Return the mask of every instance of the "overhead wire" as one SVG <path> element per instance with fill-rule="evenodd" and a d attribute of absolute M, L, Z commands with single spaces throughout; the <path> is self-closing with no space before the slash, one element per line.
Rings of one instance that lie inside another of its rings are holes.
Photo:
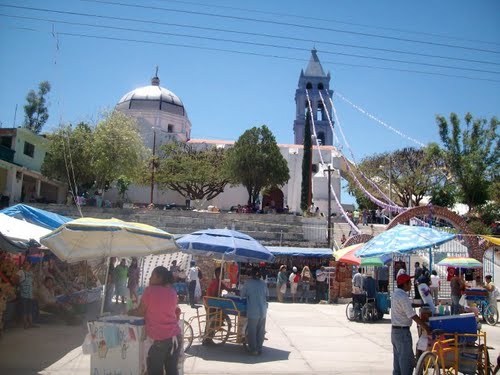
<path fill-rule="evenodd" d="M 164 2 L 169 2 L 200 6 L 248 12 L 283 17 L 290 17 L 315 21 L 319 21 L 343 24 L 351 26 L 371 28 L 394 32 L 401 32 L 418 35 L 443 38 L 457 40 L 466 42 L 481 43 L 495 45 L 500 45 L 500 43 L 498 43 L 491 41 L 463 38 L 459 37 L 433 33 L 410 30 L 406 29 L 387 27 L 376 25 L 372 25 L 360 23 L 348 22 L 335 19 L 316 17 L 305 14 L 295 14 L 254 9 L 220 5 L 211 3 L 209 4 L 197 2 L 178 0 L 157 0 Z"/>
<path fill-rule="evenodd" d="M 382 52 L 386 52 L 425 57 L 444 59 L 458 61 L 494 65 L 500 65 L 500 63 L 490 61 L 462 58 L 462 57 L 427 54 L 419 52 L 412 52 L 394 49 L 374 47 L 362 45 L 350 44 L 334 42 L 323 40 L 310 39 L 272 34 L 249 32 L 238 30 L 227 29 L 208 27 L 196 25 L 190 25 L 160 21 L 139 19 L 113 16 L 106 16 L 97 14 L 77 12 L 48 9 L 5 4 L 0 4 L 0 7 L 12 8 L 30 10 L 41 12 L 52 13 L 93 18 L 107 19 L 111 20 L 133 22 L 151 24 L 165 26 L 170 26 L 228 33 L 286 40 L 322 44 L 377 51 Z M 26 16 L 10 15 L 4 15 L 19 18 L 31 18 Z M 70 23 L 54 20 L 51 22 Z"/>
<path fill-rule="evenodd" d="M 307 62 L 308 60 L 302 58 L 298 58 L 280 55 L 238 50 L 223 48 L 207 47 L 189 44 L 163 42 L 140 39 L 123 38 L 106 36 L 64 32 L 58 32 L 59 35 L 97 39 L 145 44 L 159 45 L 203 50 L 219 52 L 223 52 L 260 57 L 275 58 L 285 60 Z M 404 69 L 392 67 L 391 68 L 379 66 L 337 62 L 328 61 L 324 61 L 324 63 L 334 64 L 338 66 L 344 66 L 394 71 L 446 77 L 479 81 L 496 82 L 500 82 L 500 80 L 490 78 L 466 76 L 460 75 L 436 72 L 432 72 L 412 69 Z M 5 26 L 8 28 L 36 32 L 45 32 L 47 31 L 29 28 L 13 26 Z"/>
<path fill-rule="evenodd" d="M 143 9 L 157 10 L 168 12 L 201 15 L 226 19 L 230 19 L 277 25 L 291 27 L 306 29 L 311 29 L 348 34 L 353 35 L 399 41 L 416 43 L 465 50 L 490 53 L 495 54 L 500 54 L 500 51 L 477 48 L 457 45 L 412 39 L 367 33 L 337 29 L 315 25 L 300 24 L 278 21 L 274 21 L 248 17 L 234 16 L 214 13 L 194 11 L 160 7 L 148 5 L 142 5 L 102 0 L 80 0 L 86 2 Z"/>

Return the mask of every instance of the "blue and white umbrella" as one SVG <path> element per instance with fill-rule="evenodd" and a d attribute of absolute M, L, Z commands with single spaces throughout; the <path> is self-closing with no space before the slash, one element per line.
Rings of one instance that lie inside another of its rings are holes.
<path fill-rule="evenodd" d="M 224 229 L 208 229 L 194 232 L 175 240 L 180 247 L 182 252 L 194 255 L 199 255 L 206 256 L 226 261 L 247 262 L 270 262 L 274 261 L 274 255 L 265 247 L 256 240 L 245 234 L 234 230 Z"/>
<path fill-rule="evenodd" d="M 381 233 L 369 241 L 360 249 L 356 252 L 356 256 L 361 257 L 371 257 L 394 253 L 408 253 L 417 250 L 429 248 L 436 245 L 436 246 L 451 240 L 455 237 L 455 234 L 444 232 L 427 227 L 402 225 L 400 224 L 393 228 Z"/>

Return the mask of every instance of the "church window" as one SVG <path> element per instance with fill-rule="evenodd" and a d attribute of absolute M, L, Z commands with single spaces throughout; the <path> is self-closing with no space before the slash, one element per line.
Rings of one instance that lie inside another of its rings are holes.
<path fill-rule="evenodd" d="M 312 83 L 308 82 L 306 85 L 306 89 L 311 90 L 313 87 Z"/>
<path fill-rule="evenodd" d="M 324 145 L 325 143 L 325 133 L 323 132 L 318 132 L 317 137 L 318 137 L 318 141 L 320 145 Z"/>
<path fill-rule="evenodd" d="M 174 131 L 174 125 L 170 124 L 168 124 L 168 128 L 167 129 L 168 133 L 173 133 Z"/>
<path fill-rule="evenodd" d="M 323 90 L 324 88 L 323 83 L 319 83 L 318 86 L 318 90 Z"/>
<path fill-rule="evenodd" d="M 320 100 L 317 104 L 317 114 L 316 119 L 320 121 L 324 121 L 327 120 L 324 109 L 323 104 Z"/>

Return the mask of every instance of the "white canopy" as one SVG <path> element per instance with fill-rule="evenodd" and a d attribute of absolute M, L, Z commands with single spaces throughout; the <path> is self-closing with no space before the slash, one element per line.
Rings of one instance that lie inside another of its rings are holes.
<path fill-rule="evenodd" d="M 4 214 L 0 213 L 0 233 L 6 237 L 11 240 L 18 241 L 24 241 L 28 242 L 32 239 L 40 243 L 40 237 L 41 237 L 51 232 L 51 230 L 8 216 Z"/>

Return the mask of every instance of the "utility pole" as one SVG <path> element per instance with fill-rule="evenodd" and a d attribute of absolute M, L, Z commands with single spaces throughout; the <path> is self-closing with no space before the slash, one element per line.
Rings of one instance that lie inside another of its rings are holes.
<path fill-rule="evenodd" d="M 330 164 L 329 166 L 328 164 L 328 169 L 325 170 L 328 174 L 328 222 L 327 226 L 328 230 L 327 235 L 328 247 L 332 249 L 332 237 L 333 227 L 331 219 L 331 174 L 335 169 L 331 168 Z"/>
<path fill-rule="evenodd" d="M 151 183 L 150 202 L 150 204 L 153 204 L 154 184 L 155 182 L 155 171 L 156 163 L 155 158 L 156 138 L 156 131 L 154 127 L 153 128 L 153 140 L 152 159 L 152 164 Z"/>
<path fill-rule="evenodd" d="M 392 203 L 392 155 L 389 155 L 389 199 Z M 393 213 L 391 209 L 389 212 L 389 219 L 392 220 Z"/>

